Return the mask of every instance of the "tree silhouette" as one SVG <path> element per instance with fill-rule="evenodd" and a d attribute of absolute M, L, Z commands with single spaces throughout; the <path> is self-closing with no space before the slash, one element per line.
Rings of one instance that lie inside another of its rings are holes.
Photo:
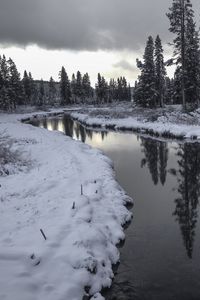
<path fill-rule="evenodd" d="M 178 172 L 174 172 L 177 174 L 178 185 L 178 189 L 179 197 L 175 200 L 176 208 L 173 214 L 176 218 L 176 221 L 179 223 L 183 239 L 184 245 L 186 249 L 188 257 L 192 258 L 193 249 L 195 237 L 195 231 L 197 222 L 198 214 L 197 209 L 199 201 L 200 191 L 200 145 L 197 143 L 186 143 L 180 147 L 177 153 L 178 159 L 178 165 L 179 167 Z"/>

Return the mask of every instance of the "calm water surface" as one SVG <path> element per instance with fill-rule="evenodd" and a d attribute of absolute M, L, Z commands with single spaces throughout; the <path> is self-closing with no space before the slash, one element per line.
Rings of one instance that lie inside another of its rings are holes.
<path fill-rule="evenodd" d="M 175 142 L 164 142 L 138 136 L 132 133 L 98 132 L 86 129 L 78 123 L 71 120 L 67 117 L 53 118 L 34 121 L 34 125 L 46 128 L 50 130 L 59 130 L 72 137 L 102 150 L 113 160 L 117 179 L 126 192 L 134 199 L 133 216 L 133 221 L 126 231 L 126 240 L 121 250 L 121 262 L 118 269 L 111 289 L 107 290 L 104 295 L 107 300 L 192 300 L 200 300 L 200 236 L 199 215 L 200 179 L 200 143 L 189 143 L 179 144 Z"/>

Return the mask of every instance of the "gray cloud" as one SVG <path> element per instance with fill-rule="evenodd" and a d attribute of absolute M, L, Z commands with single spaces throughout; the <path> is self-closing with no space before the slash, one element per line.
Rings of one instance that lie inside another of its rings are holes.
<path fill-rule="evenodd" d="M 126 60 L 122 60 L 113 65 L 114 68 L 118 68 L 122 69 L 126 71 L 136 71 L 136 67 L 130 63 Z"/>
<path fill-rule="evenodd" d="M 169 25 L 167 17 L 165 15 L 172 0 L 75 0 L 0 0 L 0 43 L 13 44 L 24 46 L 31 44 L 35 44 L 50 49 L 92 50 L 102 49 L 107 50 L 117 50 L 126 49 L 137 50 L 143 45 L 148 35 L 155 35 L 159 33 L 165 43 L 171 40 L 170 34 L 168 30 Z M 200 0 L 193 0 L 195 7 L 200 8 Z"/>

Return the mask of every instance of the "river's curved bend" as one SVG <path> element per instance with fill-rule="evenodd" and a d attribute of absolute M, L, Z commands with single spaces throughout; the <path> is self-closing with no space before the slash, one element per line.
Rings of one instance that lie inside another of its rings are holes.
<path fill-rule="evenodd" d="M 87 129 L 66 117 L 34 120 L 34 125 L 49 129 L 62 131 L 67 135 L 103 150 L 114 162 L 117 179 L 129 195 L 134 199 L 133 220 L 126 232 L 126 241 L 121 250 L 121 263 L 116 273 L 112 288 L 104 293 L 107 300 L 135 300 L 200 300 L 200 237 L 199 214 L 200 180 L 200 143 L 187 143 L 179 144 L 175 142 L 165 142 L 132 134 L 111 132 L 99 132 Z"/>

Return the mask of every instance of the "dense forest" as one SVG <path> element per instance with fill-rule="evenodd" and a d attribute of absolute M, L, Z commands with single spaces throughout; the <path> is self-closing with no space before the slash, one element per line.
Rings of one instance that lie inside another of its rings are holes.
<path fill-rule="evenodd" d="M 191 110 L 196 109 L 199 105 L 200 83 L 200 64 L 199 33 L 196 27 L 194 12 L 190 0 L 173 0 L 172 4 L 167 14 L 169 20 L 170 26 L 169 30 L 174 34 L 174 39 L 172 43 L 174 50 L 173 56 L 170 60 L 165 61 L 164 56 L 164 52 L 161 39 L 158 34 L 154 40 L 152 36 L 148 37 L 142 61 L 137 58 L 137 63 L 140 73 L 133 89 L 123 75 L 116 80 L 112 78 L 108 83 L 102 74 L 98 74 L 96 83 L 94 89 L 91 85 L 88 73 L 82 75 L 80 71 L 72 75 L 71 80 L 66 71 L 65 67 L 62 67 L 59 76 L 59 82 L 55 82 L 52 76 L 49 81 L 38 80 L 34 80 L 30 72 L 24 71 L 22 79 L 15 64 L 11 58 L 7 60 L 5 56 L 0 57 L 0 110 L 13 111 L 20 105 L 33 105 L 37 106 L 52 105 L 66 105 L 80 103 L 98 104 L 109 103 L 116 101 L 133 101 L 136 105 L 148 108 L 162 107 L 166 104 L 182 104 L 184 110 Z M 174 64 L 176 68 L 173 78 L 167 76 L 166 68 Z"/>

